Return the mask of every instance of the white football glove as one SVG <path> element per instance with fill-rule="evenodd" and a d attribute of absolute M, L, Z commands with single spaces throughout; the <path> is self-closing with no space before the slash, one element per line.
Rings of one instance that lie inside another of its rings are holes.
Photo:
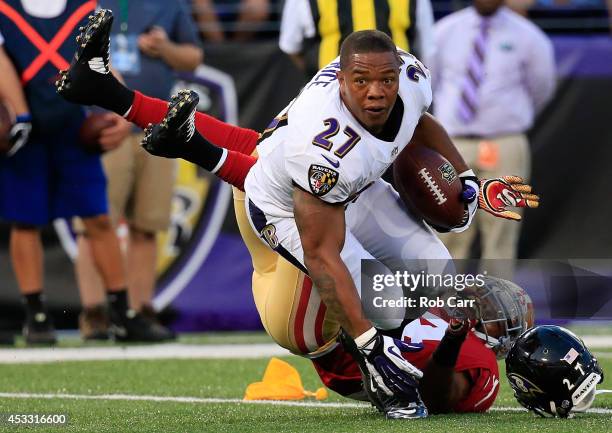
<path fill-rule="evenodd" d="M 451 232 L 460 233 L 468 229 L 478 208 L 479 186 L 479 181 L 472 169 L 462 172 L 459 176 L 463 188 L 461 196 L 462 200 L 465 204 L 465 209 L 462 222 L 449 230 Z"/>

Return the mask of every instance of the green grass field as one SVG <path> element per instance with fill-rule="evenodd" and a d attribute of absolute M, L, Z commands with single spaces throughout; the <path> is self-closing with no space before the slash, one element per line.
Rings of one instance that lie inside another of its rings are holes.
<path fill-rule="evenodd" d="M 350 401 L 330 392 L 330 398 L 319 407 L 240 403 L 247 383 L 260 380 L 268 359 L 192 359 L 184 360 L 171 360 L 84 361 L 20 364 L 0 364 L 0 413 L 66 413 L 69 417 L 69 425 L 59 427 L 38 426 L 31 429 L 38 431 L 83 432 L 358 432 L 492 432 L 498 433 L 528 431 L 547 432 L 612 432 L 612 394 L 600 394 L 594 406 L 609 409 L 603 413 L 589 413 L 570 420 L 542 419 L 523 411 L 511 410 L 517 407 L 504 377 L 495 410 L 485 414 L 432 416 L 420 421 L 385 421 L 373 408 L 357 407 Z M 254 338 L 259 342 L 267 342 L 266 337 L 238 334 L 228 338 L 214 335 L 205 337 L 183 337 L 181 342 L 214 344 L 227 343 L 244 343 Z M 314 390 L 321 385 L 308 360 L 292 356 L 283 358 L 299 369 L 306 389 Z M 605 372 L 612 372 L 612 358 L 603 353 L 600 362 Z M 0 432 L 22 431 L 27 428 L 0 424 Z M 219 399 L 187 402 L 171 401 L 171 397 L 190 397 L 200 399 Z M 129 396 L 156 396 L 160 401 L 128 400 Z M 600 388 L 612 389 L 612 381 L 609 376 Z M 66 341 L 61 346 L 78 346 L 76 342 Z M 327 408 L 326 403 L 337 403 Z"/>

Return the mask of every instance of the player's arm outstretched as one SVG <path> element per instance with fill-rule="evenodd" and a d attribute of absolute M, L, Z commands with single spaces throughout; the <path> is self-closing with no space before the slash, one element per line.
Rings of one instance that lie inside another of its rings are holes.
<path fill-rule="evenodd" d="M 451 319 L 447 330 L 424 370 L 419 389 L 423 399 L 431 413 L 446 413 L 451 412 L 455 406 L 469 394 L 471 387 L 470 380 L 465 372 L 454 371 L 461 347 L 473 323 L 468 320 L 462 320 Z"/>
<path fill-rule="evenodd" d="M 365 316 L 361 306 L 361 302 L 353 279 L 341 256 L 345 240 L 345 215 L 343 206 L 327 203 L 296 187 L 293 194 L 295 219 L 300 236 L 304 253 L 304 261 L 310 276 L 328 310 L 352 339 L 356 346 L 354 355 L 361 368 L 366 380 L 370 381 L 366 388 L 368 392 L 372 389 L 379 390 L 388 396 L 400 395 L 413 396 L 417 391 L 417 381 L 423 373 L 403 358 L 401 353 L 419 349 L 380 333 Z"/>

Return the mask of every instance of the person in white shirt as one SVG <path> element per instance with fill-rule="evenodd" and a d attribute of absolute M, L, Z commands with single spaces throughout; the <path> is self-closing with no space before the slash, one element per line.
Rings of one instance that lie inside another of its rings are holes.
<path fill-rule="evenodd" d="M 308 79 L 334 59 L 338 55 L 341 42 L 353 31 L 376 29 L 388 34 L 399 48 L 413 54 L 421 59 L 431 58 L 434 54 L 435 48 L 433 30 L 434 17 L 430 0 L 405 0 L 393 1 L 389 0 L 363 1 L 314 2 L 307 0 L 286 0 L 282 12 L 279 46 L 282 51 L 289 55 L 296 65 L 306 73 Z"/>
<path fill-rule="evenodd" d="M 434 113 L 450 135 L 468 165 L 474 168 L 478 177 L 496 177 L 503 173 L 511 173 L 528 180 L 530 173 L 530 149 L 525 133 L 533 124 L 535 117 L 553 96 L 556 78 L 552 44 L 543 32 L 530 22 L 502 5 L 503 0 L 475 0 L 472 6 L 449 15 L 435 24 L 436 55 L 430 61 L 435 104 Z M 459 236 L 452 234 L 441 235 L 453 258 L 467 258 L 476 234 L 480 229 L 482 257 L 486 259 L 515 259 L 521 224 L 510 223 L 480 212 L 470 228 Z"/>

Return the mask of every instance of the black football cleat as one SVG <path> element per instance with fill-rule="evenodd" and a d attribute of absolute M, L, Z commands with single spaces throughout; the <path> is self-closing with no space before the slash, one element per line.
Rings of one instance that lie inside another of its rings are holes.
<path fill-rule="evenodd" d="M 176 333 L 172 330 L 163 325 L 160 319 L 158 314 L 155 310 L 151 304 L 146 304 L 141 307 L 140 314 L 147 320 L 151 322 L 154 326 L 158 326 L 168 332 L 169 339 L 176 339 L 177 337 Z"/>
<path fill-rule="evenodd" d="M 67 100 L 74 103 L 85 105 L 100 105 L 99 101 L 108 96 L 108 92 L 115 88 L 119 83 L 110 71 L 109 64 L 110 36 L 113 19 L 112 11 L 105 9 L 99 9 L 89 16 L 87 24 L 79 28 L 80 34 L 76 37 L 77 49 L 67 70 L 60 71 L 60 77 L 55 83 L 58 93 Z"/>
<path fill-rule="evenodd" d="M 150 124 L 144 131 L 144 137 L 141 144 L 144 149 L 152 155 L 170 158 L 180 158 L 184 156 L 184 149 L 195 133 L 195 115 L 200 96 L 196 92 L 189 90 L 181 90 L 174 96 L 170 100 L 167 113 L 160 123 L 154 125 Z"/>
<path fill-rule="evenodd" d="M 116 341 L 129 342 L 162 342 L 172 340 L 175 338 L 174 334 L 166 328 L 160 325 L 147 320 L 142 314 L 130 309 L 123 312 L 116 311 L 110 307 L 110 330 Z"/>
<path fill-rule="evenodd" d="M 40 311 L 36 312 L 26 312 L 26 320 L 23 329 L 23 334 L 26 344 L 31 345 L 52 345 L 57 342 L 55 334 L 55 330 L 51 319 L 45 311 Z"/>

